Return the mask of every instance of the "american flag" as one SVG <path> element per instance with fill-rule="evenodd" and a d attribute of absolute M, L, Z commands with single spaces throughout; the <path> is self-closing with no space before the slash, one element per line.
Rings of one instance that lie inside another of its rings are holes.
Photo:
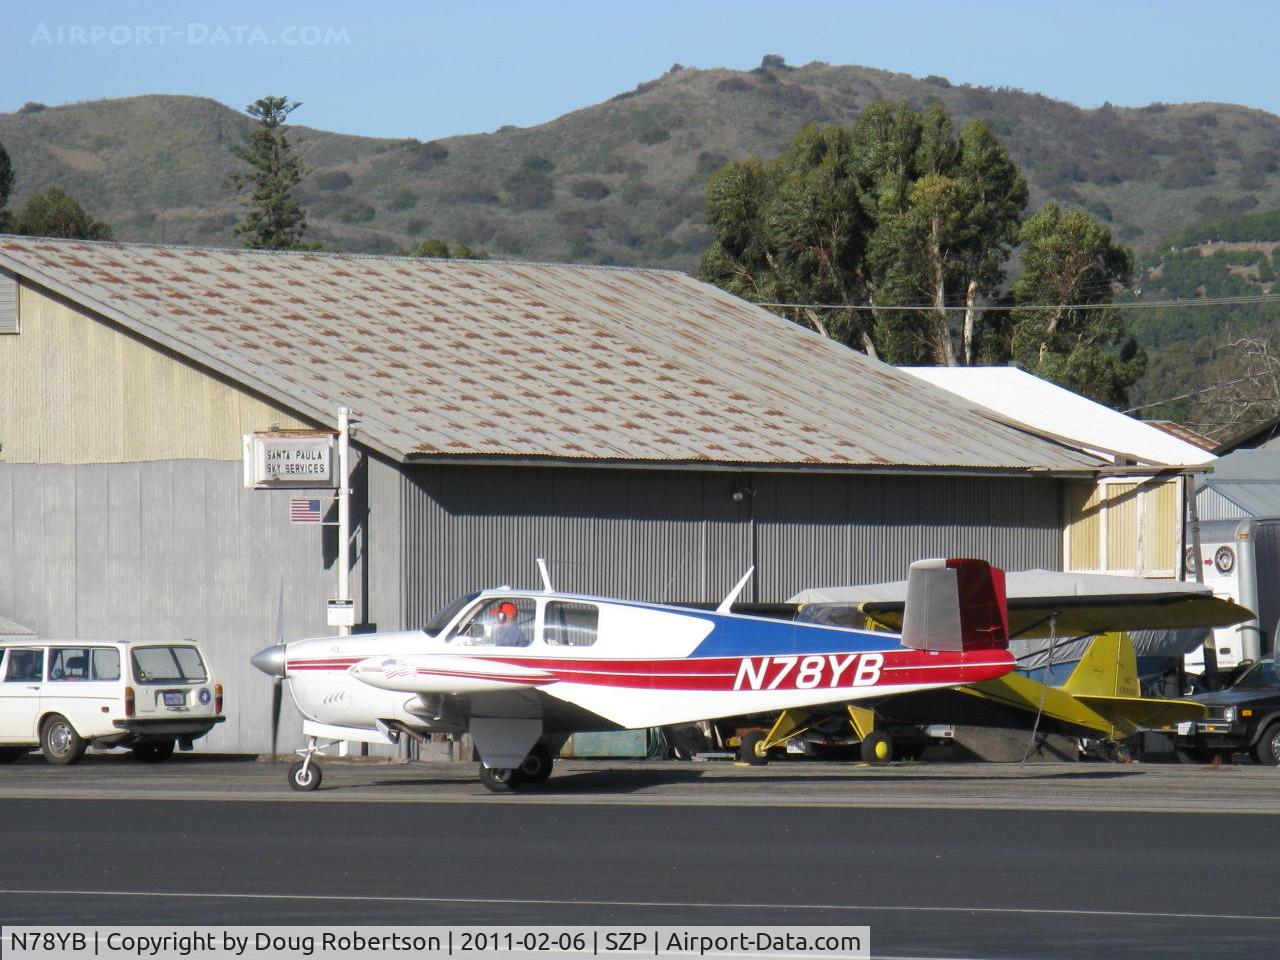
<path fill-rule="evenodd" d="M 323 518 L 322 499 L 290 498 L 290 522 L 295 523 L 321 523 Z"/>

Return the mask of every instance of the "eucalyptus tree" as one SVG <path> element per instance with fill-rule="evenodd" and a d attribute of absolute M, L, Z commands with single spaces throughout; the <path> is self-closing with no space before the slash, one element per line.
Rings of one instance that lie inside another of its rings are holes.
<path fill-rule="evenodd" d="M 1134 261 L 1130 249 L 1114 241 L 1108 228 L 1082 211 L 1065 212 L 1052 202 L 1026 221 L 1021 230 L 1022 272 L 1012 289 L 1015 304 L 1026 308 L 1011 315 L 1011 354 L 1020 367 L 1108 405 L 1123 406 L 1128 390 L 1145 372 L 1147 356 L 1125 330 L 1122 314 L 1113 305 L 1115 292 L 1131 280 Z"/>

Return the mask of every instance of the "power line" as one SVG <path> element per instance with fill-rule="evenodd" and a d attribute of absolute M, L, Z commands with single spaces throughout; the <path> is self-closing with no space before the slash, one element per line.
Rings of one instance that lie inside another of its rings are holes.
<path fill-rule="evenodd" d="M 1211 306 L 1268 303 L 1280 303 L 1280 294 L 1210 298 L 1192 300 L 1174 300 L 1095 304 L 1009 305 L 975 305 L 973 309 L 978 312 L 1047 311 L 1074 310 L 1099 310 L 1116 309 L 1121 310 L 1167 308 L 1197 308 Z M 963 306 L 945 306 L 939 308 L 931 304 L 905 305 L 882 305 L 795 303 L 773 302 L 756 302 L 758 306 L 770 308 L 885 312 L 889 311 L 936 312 L 940 309 L 947 312 L 964 312 L 970 308 Z"/>
<path fill-rule="evenodd" d="M 1263 378 L 1269 378 L 1275 376 L 1270 373 L 1261 373 L 1243 377 L 1158 401 L 1126 409 L 1122 413 L 1129 414 L 1196 396 L 1245 382 Z M 1263 399 L 1247 402 L 1267 402 Z"/>

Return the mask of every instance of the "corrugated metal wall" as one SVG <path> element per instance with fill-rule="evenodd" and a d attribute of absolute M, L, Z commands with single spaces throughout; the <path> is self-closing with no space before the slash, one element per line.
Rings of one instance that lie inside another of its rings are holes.
<path fill-rule="evenodd" d="M 1061 554 L 1057 484 L 1051 480 L 797 476 L 672 471 L 472 467 L 406 468 L 369 456 L 355 467 L 353 591 L 365 630 L 419 626 L 433 610 L 458 595 L 489 584 L 538 585 L 534 557 L 548 557 L 560 588 L 649 600 L 716 601 L 755 559 L 759 572 L 748 598 L 779 601 L 803 587 L 897 578 L 920 556 L 979 555 L 1013 569 L 1056 565 Z M 259 752 L 269 746 L 270 681 L 248 665 L 249 656 L 276 640 L 327 634 L 323 606 L 335 588 L 336 531 L 288 523 L 288 493 L 246 491 L 237 462 L 162 461 L 138 464 L 38 465 L 0 463 L 0 612 L 46 636 L 97 638 L 193 637 L 201 641 L 226 689 L 228 722 L 202 743 L 202 750 Z M 301 744 L 299 720 L 287 697 L 279 744 L 286 749 Z"/>
<path fill-rule="evenodd" d="M 758 575 L 745 597 L 762 602 L 779 601 L 805 587 L 902 578 L 910 562 L 923 556 L 978 555 L 1013 569 L 1061 567 L 1058 483 L 1052 480 L 787 475 L 631 470 L 471 467 L 406 467 L 402 492 L 404 515 L 404 623 L 417 624 L 454 596 L 489 584 L 538 585 L 534 557 L 549 557 L 557 588 L 655 601 L 717 601 L 754 560 Z"/>
<path fill-rule="evenodd" d="M 16 334 L 19 329 L 18 300 L 18 284 L 15 275 L 6 270 L 0 270 L 0 334 Z"/>
<path fill-rule="evenodd" d="M 1065 499 L 1067 568 L 1072 571 L 1109 573 L 1128 576 L 1177 577 L 1181 561 L 1181 481 L 1154 479 L 1127 481 L 1108 479 L 1095 484 L 1079 481 L 1067 481 L 1064 485 Z"/>
<path fill-rule="evenodd" d="M 285 429 L 311 426 L 288 412 L 68 304 L 24 284 L 20 286 L 20 333 L 0 337 L 0 448 L 9 463 L 95 464 L 180 458 L 240 461 L 242 433 L 268 429 L 273 422 Z"/>
<path fill-rule="evenodd" d="M 1203 487 L 1197 491 L 1197 510 L 1199 518 L 1202 522 L 1235 519 L 1245 519 L 1250 516 L 1249 512 L 1225 497 L 1218 491 L 1210 487 Z"/>
<path fill-rule="evenodd" d="M 243 490 L 239 462 L 167 461 L 154 463 L 65 466 L 0 464 L 0 611 L 46 637 L 113 638 L 195 638 L 201 642 L 226 690 L 227 721 L 201 743 L 201 749 L 232 752 L 265 750 L 269 742 L 270 680 L 248 664 L 249 656 L 283 636 L 288 639 L 326 633 L 324 608 L 337 576 L 330 565 L 335 538 L 322 550 L 322 528 L 288 523 L 288 494 Z M 280 738 L 281 748 L 301 745 L 300 721 L 287 697 Z"/>
<path fill-rule="evenodd" d="M 1008 569 L 1061 568 L 1059 484 L 1054 480 L 936 477 L 835 477 L 766 475 L 754 478 L 759 549 L 759 600 L 780 600 L 810 586 L 874 582 L 905 578 L 910 562 L 923 557 L 970 556 L 983 558 Z"/>

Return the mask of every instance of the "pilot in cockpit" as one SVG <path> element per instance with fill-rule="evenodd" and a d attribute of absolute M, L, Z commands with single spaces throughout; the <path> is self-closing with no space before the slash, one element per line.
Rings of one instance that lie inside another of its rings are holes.
<path fill-rule="evenodd" d="M 527 646 L 531 639 L 517 623 L 518 611 L 517 605 L 510 601 L 502 601 L 488 611 L 492 621 L 492 627 L 490 632 L 491 642 L 498 646 Z"/>

